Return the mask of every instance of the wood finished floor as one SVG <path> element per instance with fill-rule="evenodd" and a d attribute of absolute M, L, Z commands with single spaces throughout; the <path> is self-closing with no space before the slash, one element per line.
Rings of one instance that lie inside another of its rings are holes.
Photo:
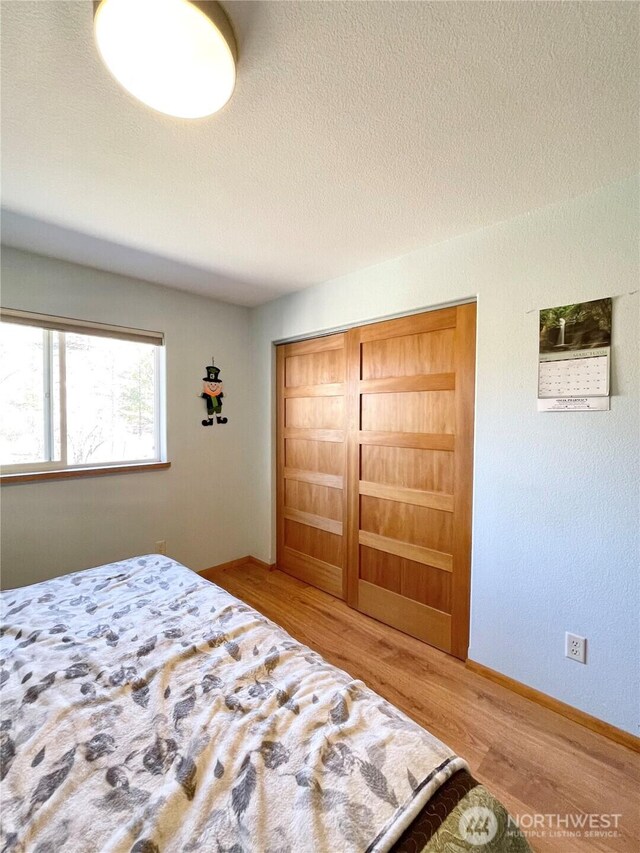
<path fill-rule="evenodd" d="M 529 838 L 533 850 L 567 853 L 574 851 L 640 851 L 640 758 L 636 754 L 466 669 L 462 662 L 352 610 L 342 602 L 283 573 L 249 565 L 223 570 L 209 570 L 207 577 L 284 627 L 293 637 L 321 653 L 327 660 L 363 681 L 443 741 L 469 762 L 473 775 L 503 801 L 512 814 L 621 813 L 620 838 Z"/>

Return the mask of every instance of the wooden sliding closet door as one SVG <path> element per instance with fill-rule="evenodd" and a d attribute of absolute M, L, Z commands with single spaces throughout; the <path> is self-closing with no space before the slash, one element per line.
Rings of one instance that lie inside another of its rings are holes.
<path fill-rule="evenodd" d="M 364 613 L 464 659 L 468 645 L 476 308 L 474 303 L 355 328 L 344 333 L 277 347 L 277 567 L 346 601 Z"/>
<path fill-rule="evenodd" d="M 345 480 L 346 453 L 345 366 L 345 334 L 339 334 L 280 346 L 277 350 L 277 562 L 278 568 L 335 596 L 344 598 L 346 585 L 344 531 L 346 519 Z"/>
<path fill-rule="evenodd" d="M 476 304 L 469 304 L 356 328 L 347 333 L 348 393 L 348 603 L 362 612 L 464 659 L 468 645 Z"/>

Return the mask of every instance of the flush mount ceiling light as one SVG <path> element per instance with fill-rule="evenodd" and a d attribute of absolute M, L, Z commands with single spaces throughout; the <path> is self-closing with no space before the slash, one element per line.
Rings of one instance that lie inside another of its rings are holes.
<path fill-rule="evenodd" d="M 199 118 L 215 113 L 225 105 L 233 93 L 236 76 L 236 45 L 231 26 L 223 9 L 217 2 L 190 2 L 186 0 L 102 0 L 94 3 L 94 29 L 98 50 L 107 67 L 122 86 L 139 100 L 158 111 L 181 118 Z"/>

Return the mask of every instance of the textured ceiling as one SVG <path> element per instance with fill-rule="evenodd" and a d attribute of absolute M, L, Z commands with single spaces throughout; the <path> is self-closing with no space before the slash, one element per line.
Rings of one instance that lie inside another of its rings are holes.
<path fill-rule="evenodd" d="M 92 2 L 2 0 L 2 129 L 3 235 L 7 243 L 247 304 L 259 302 L 587 191 L 638 171 L 638 3 L 620 2 L 225 2 L 236 32 L 240 55 L 236 93 L 223 112 L 204 120 L 182 121 L 154 113 L 121 90 L 101 64 L 92 41 Z"/>

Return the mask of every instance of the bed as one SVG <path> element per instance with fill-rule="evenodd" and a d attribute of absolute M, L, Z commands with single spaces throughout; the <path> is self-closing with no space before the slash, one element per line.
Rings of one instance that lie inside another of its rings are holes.
<path fill-rule="evenodd" d="M 83 571 L 3 593 L 0 631 L 2 850 L 11 853 L 94 851 L 145 853 L 192 851 L 283 853 L 289 851 L 393 853 L 471 849 L 521 851 L 530 849 L 499 803 L 471 777 L 463 759 L 359 681 L 332 666 L 252 608 L 165 556 L 148 555 Z"/>

